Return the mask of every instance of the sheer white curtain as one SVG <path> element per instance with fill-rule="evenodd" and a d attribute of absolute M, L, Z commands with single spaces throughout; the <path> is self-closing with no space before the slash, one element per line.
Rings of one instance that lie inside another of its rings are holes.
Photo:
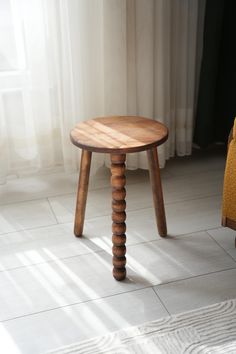
<path fill-rule="evenodd" d="M 196 54 L 199 17 L 204 15 L 199 10 L 199 0 L 9 0 L 0 0 L 0 175 L 3 182 L 7 175 L 18 175 L 27 172 L 61 169 L 73 170 L 79 167 L 79 151 L 69 142 L 69 132 L 75 122 L 97 116 L 108 115 L 142 115 L 164 122 L 170 129 L 169 141 L 159 151 L 161 164 L 176 152 L 179 156 L 191 154 L 196 72 Z M 127 163 L 129 168 L 147 168 L 146 154 L 129 154 Z M 94 169 L 105 163 L 106 156 L 94 154 L 93 165 Z"/>

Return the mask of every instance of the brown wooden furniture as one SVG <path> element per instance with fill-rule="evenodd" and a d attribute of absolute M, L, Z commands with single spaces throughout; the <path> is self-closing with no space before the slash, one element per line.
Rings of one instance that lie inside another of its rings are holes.
<path fill-rule="evenodd" d="M 164 125 L 156 121 L 142 117 L 134 116 L 116 116 L 112 117 L 106 117 L 96 118 L 77 124 L 71 132 L 71 142 L 82 149 L 81 163 L 76 206 L 74 232 L 77 237 L 82 237 L 84 221 L 87 195 L 92 152 L 107 153 L 111 154 L 111 175 L 112 197 L 112 231 L 113 253 L 113 275 L 116 280 L 123 280 L 126 276 L 126 271 L 125 267 L 126 263 L 126 234 L 126 226 L 125 222 L 126 218 L 126 204 L 125 200 L 126 194 L 125 186 L 126 182 L 125 173 L 125 166 L 126 154 L 135 152 L 146 151 L 149 164 L 150 179 L 152 187 L 154 205 L 158 230 L 160 235 L 163 237 L 167 235 L 166 222 L 159 165 L 158 161 L 157 146 L 165 142 L 168 137 L 168 130 Z"/>

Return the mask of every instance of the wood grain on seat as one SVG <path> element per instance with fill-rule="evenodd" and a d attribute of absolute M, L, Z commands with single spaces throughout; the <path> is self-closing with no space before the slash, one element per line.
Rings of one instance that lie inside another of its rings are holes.
<path fill-rule="evenodd" d="M 88 120 L 77 124 L 71 132 L 71 140 L 73 144 L 83 149 L 94 152 L 113 153 L 121 154 L 142 151 L 158 146 L 167 140 L 168 136 L 168 129 L 162 124 L 154 120 L 142 117 L 132 116 L 114 116 L 110 117 L 101 117 Z"/>

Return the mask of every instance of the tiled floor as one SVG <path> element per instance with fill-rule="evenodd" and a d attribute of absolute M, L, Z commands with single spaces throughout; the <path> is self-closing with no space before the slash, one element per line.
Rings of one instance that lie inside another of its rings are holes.
<path fill-rule="evenodd" d="M 111 275 L 111 233 L 109 171 L 101 168 L 91 181 L 87 209 L 84 237 L 80 240 L 73 236 L 73 220 L 77 174 L 66 175 L 62 173 L 12 180 L 0 188 L 0 353 L 37 354 L 68 344 L 133 325 L 236 297 L 236 251 L 234 244 L 236 233 L 228 229 L 221 228 L 221 198 L 225 155 L 220 150 L 198 153 L 194 157 L 172 159 L 162 172 L 162 177 L 169 235 L 166 239 L 161 239 L 157 233 L 152 205 L 152 198 L 147 171 L 128 171 L 127 176 L 127 263 L 128 279 L 123 282 L 116 282 Z"/>

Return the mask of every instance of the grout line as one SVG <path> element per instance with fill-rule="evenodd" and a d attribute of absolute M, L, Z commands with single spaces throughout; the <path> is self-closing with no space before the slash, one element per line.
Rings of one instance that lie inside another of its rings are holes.
<path fill-rule="evenodd" d="M 51 226 L 60 225 L 64 225 L 68 224 L 73 223 L 73 220 L 64 222 L 60 222 L 56 216 L 48 199 L 49 198 L 45 198 L 43 199 L 39 199 L 49 203 L 51 211 L 53 211 L 53 215 L 54 215 L 56 219 L 56 223 L 54 224 L 42 225 L 42 226 L 26 228 L 22 229 L 17 229 L 12 231 L 6 232 L 2 234 L 0 232 L 0 237 L 16 232 L 29 231 Z M 197 198 L 193 199 L 183 200 L 175 202 L 168 202 L 164 204 L 166 205 L 176 205 L 174 204 L 190 201 L 202 199 L 205 199 L 217 196 L 222 196 L 217 194 L 218 195 L 215 195 L 204 197 Z M 152 206 L 151 205 L 145 207 L 132 209 L 128 209 L 126 210 L 127 214 L 129 213 L 146 210 L 154 210 Z M 94 220 L 95 221 L 100 218 L 107 217 L 111 215 L 110 211 L 109 214 L 104 214 L 97 216 L 89 217 L 85 218 L 85 223 L 86 225 L 86 221 L 90 221 Z M 208 229 L 207 230 L 211 230 L 218 229 L 222 226 L 218 225 Z M 206 229 L 199 229 L 199 230 L 191 232 L 190 233 L 191 234 L 197 232 L 201 232 L 206 231 Z M 187 233 L 189 232 L 174 236 L 177 237 L 184 235 L 188 235 L 189 233 Z"/>
<path fill-rule="evenodd" d="M 33 199 L 21 200 L 16 201 L 2 204 L 0 202 L 0 207 L 10 206 L 16 204 L 18 204 L 16 205 L 23 203 L 21 204 L 29 203 L 27 202 L 31 203 L 37 201 L 46 201 L 48 197 L 46 196 L 42 197 Z"/>
<path fill-rule="evenodd" d="M 67 193 L 47 195 L 39 197 L 36 197 L 32 199 L 26 199 L 14 201 L 6 203 L 1 203 L 0 201 L 0 207 L 2 206 L 15 204 L 31 202 L 48 199 L 49 198 L 53 198 L 71 196 L 76 196 L 77 190 L 77 186 L 76 186 L 74 191 Z M 90 187 L 89 186 L 89 191 L 95 191 L 105 189 L 109 189 L 111 188 L 108 181 L 108 184 L 103 186 L 97 187 L 94 186 Z M 127 186 L 132 185 L 134 185 L 149 182 L 149 178 L 147 181 L 144 181 L 144 180 L 132 182 L 132 181 L 127 184 Z M 100 179 L 100 181 L 105 181 L 105 179 Z M 164 180 L 168 178 L 163 177 L 163 181 Z M 128 182 L 128 177 L 127 180 Z"/>
<path fill-rule="evenodd" d="M 0 206 L 10 205 L 15 204 L 31 202 L 48 199 L 49 198 L 53 198 L 71 196 L 75 196 L 76 194 L 76 189 L 73 193 L 73 191 L 69 193 L 58 194 L 40 197 L 41 198 L 36 197 L 32 199 L 20 200 L 7 203 L 0 204 Z M 176 201 L 172 202 L 167 202 L 164 204 L 173 204 L 184 201 L 199 199 L 208 198 L 208 197 L 220 195 L 219 193 L 217 194 L 212 194 L 196 198 L 184 199 L 180 199 Z M 109 183 L 107 186 L 95 187 L 93 187 L 89 188 L 89 191 L 97 191 L 105 189 L 110 189 Z M 132 183 L 132 182 L 127 184 L 127 186 L 145 183 L 150 183 L 149 178 L 145 178 L 148 180 L 144 181 L 143 180 Z M 172 178 L 172 176 L 171 177 L 164 178 L 166 177 L 161 178 L 164 180 L 168 180 Z M 163 185 L 163 192 L 165 192 L 165 189 Z M 175 179 L 176 177 L 177 176 L 173 176 Z M 102 179 L 100 180 L 104 180 L 106 179 Z"/>
<path fill-rule="evenodd" d="M 31 228 L 17 229 L 13 231 L 5 232 L 7 233 L 0 234 L 0 238 L 6 236 L 10 234 L 21 232 L 32 231 L 44 228 L 47 228 L 55 226 L 62 225 L 71 224 L 69 223 L 58 223 L 56 219 L 55 222 L 55 223 L 44 225 L 39 226 Z"/>
<path fill-rule="evenodd" d="M 167 312 L 169 315 L 170 316 L 172 316 L 168 309 L 157 292 L 156 291 L 154 287 L 152 287 L 152 289 L 159 300 L 164 308 Z"/>
<path fill-rule="evenodd" d="M 113 297 L 133 292 L 142 290 L 147 289 L 149 288 L 153 290 L 166 310 L 170 316 L 174 315 L 170 314 L 168 310 L 164 304 L 154 288 L 155 287 L 159 287 L 171 284 L 176 283 L 190 279 L 202 277 L 231 270 L 235 270 L 235 268 L 228 268 L 230 269 L 226 269 L 208 273 L 195 276 L 176 280 L 175 281 L 165 282 L 167 283 L 149 285 L 135 289 L 130 290 L 123 292 L 112 294 L 106 296 L 102 296 L 97 298 L 89 299 L 84 301 L 80 301 L 51 308 L 26 314 L 19 316 L 17 316 L 3 320 L 0 320 L 0 323 L 8 322 L 14 320 L 27 317 L 36 315 L 56 310 L 83 304 Z"/>
<path fill-rule="evenodd" d="M 75 255 L 65 257 L 61 257 L 54 259 L 50 259 L 35 263 L 33 263 L 25 265 L 17 266 L 12 268 L 4 269 L 0 270 L 0 274 L 5 272 L 9 272 L 20 269 L 34 267 L 39 265 L 51 263 L 55 263 L 59 261 L 64 261 L 68 259 L 68 260 L 79 257 L 84 256 L 95 254 L 103 252 L 105 252 L 108 254 L 109 254 L 106 250 L 102 249 L 97 249 L 99 250 L 94 250 L 90 252 L 87 252 Z"/>
<path fill-rule="evenodd" d="M 43 261 L 40 262 L 23 265 L 18 266 L 6 269 L 4 269 L 0 270 L 0 274 L 5 272 L 9 272 L 24 268 L 27 268 L 39 266 L 45 264 L 55 263 L 59 261 L 63 261 L 72 259 L 77 257 L 90 255 L 96 253 L 96 254 L 99 253 L 103 252 L 103 250 L 96 250 L 98 251 L 90 252 L 89 252 L 81 254 L 65 257 L 53 259 L 50 259 Z"/>
<path fill-rule="evenodd" d="M 226 250 L 222 247 L 220 243 L 217 242 L 211 234 L 207 231 L 206 231 L 210 238 L 223 250 L 226 255 L 227 255 L 236 263 L 235 257 L 234 259 L 230 254 L 231 253 L 226 252 L 228 251 Z"/>
<path fill-rule="evenodd" d="M 210 195 L 204 196 L 201 197 L 188 199 L 180 200 L 172 202 L 165 202 L 164 204 L 169 206 L 170 205 L 174 205 L 180 203 L 191 201 L 199 200 L 204 199 L 210 199 L 211 197 L 215 197 L 223 195 L 221 194 L 214 194 Z M 154 209 L 150 201 L 150 205 L 148 205 L 145 207 L 131 209 L 127 208 L 126 210 L 127 214 L 131 212 L 133 212 L 145 210 L 150 210 L 150 209 L 154 211 Z M 98 216 L 86 218 L 85 221 L 86 223 L 86 220 L 91 220 L 96 219 L 102 217 L 109 216 L 112 214 L 110 213 L 108 214 L 106 214 Z M 129 202 L 127 197 L 127 204 Z M 218 227 L 213 227 L 216 228 Z M 151 194 L 150 195 L 151 197 Z"/>
<path fill-rule="evenodd" d="M 56 215 L 50 202 L 49 198 L 46 199 L 50 209 L 54 217 L 57 224 L 59 224 L 59 221 Z"/>
<path fill-rule="evenodd" d="M 3 320 L 0 320 L 0 323 L 6 322 L 18 319 L 36 315 L 52 311 L 69 307 L 74 307 L 72 306 L 80 305 L 96 301 L 113 297 L 138 291 L 143 290 L 150 288 L 150 289 L 153 288 L 149 285 L 147 286 L 123 292 L 112 294 L 105 296 L 100 297 L 92 299 L 87 299 L 89 300 L 75 302 L 70 304 L 66 304 L 61 306 L 54 307 L 52 308 L 34 312 L 27 314 L 22 315 Z"/>
<path fill-rule="evenodd" d="M 69 260 L 70 259 L 88 255 L 90 255 L 104 252 L 112 257 L 112 254 L 108 252 L 108 250 L 101 248 L 89 238 L 83 237 L 82 240 L 85 240 L 92 242 L 92 244 L 99 248 L 96 250 L 92 250 L 89 252 L 81 253 L 69 256 L 63 257 L 58 257 L 55 259 L 48 259 L 40 262 L 28 264 L 26 265 L 22 265 L 15 267 L 3 269 L 0 269 L 0 273 L 7 272 L 23 268 L 28 268 L 34 266 L 43 265 L 41 264 L 51 263 L 59 261 Z M 133 244 L 126 244 L 127 248 L 131 248 L 132 247 L 141 245 L 155 242 L 162 241 L 162 238 L 158 238 L 160 239 L 155 239 L 151 240 L 138 242 Z M 54 224 L 56 225 L 50 225 L 52 226 L 56 226 L 61 224 Z M 110 251 L 112 248 L 112 243 L 110 246 Z M 77 240 L 80 241 L 82 241 L 81 240 Z"/>
<path fill-rule="evenodd" d="M 91 250 L 90 252 L 80 253 L 74 255 L 63 257 L 58 257 L 55 259 L 50 259 L 35 263 L 28 264 L 26 265 L 22 265 L 15 267 L 0 270 L 0 273 L 7 271 L 18 270 L 16 269 L 26 268 L 39 265 L 58 261 L 59 260 L 65 260 L 73 258 L 79 257 L 96 253 L 106 252 L 106 253 L 110 254 L 107 250 L 102 248 L 95 243 L 93 242 L 93 238 L 88 238 L 84 235 L 82 238 L 77 241 L 83 241 L 85 240 L 89 242 L 91 242 L 99 249 Z M 204 233 L 204 232 L 208 234 L 207 230 L 200 230 L 184 234 L 168 236 L 165 238 L 161 238 L 159 235 L 159 238 L 155 238 L 151 240 L 137 242 L 130 244 L 126 243 L 127 249 L 138 246 L 161 241 L 165 242 L 165 239 L 171 240 L 176 239 L 180 239 L 188 237 L 194 237 L 194 235 L 200 233 Z M 72 223 L 66 223 L 62 224 L 54 224 L 46 226 L 41 226 L 36 228 L 18 231 L 19 232 L 22 232 L 36 230 L 45 228 L 49 228 L 57 226 L 70 224 Z M 17 231 L 12 232 L 1 235 L 0 234 L 0 238 L 3 236 L 8 235 Z M 110 247 L 111 249 L 112 245 L 111 243 Z M 219 228 L 215 228 L 212 230 L 217 229 Z M 213 229 L 208 229 L 211 230 Z"/>
<path fill-rule="evenodd" d="M 153 285 L 153 286 L 158 287 L 160 287 L 175 283 L 177 283 L 191 279 L 199 278 L 200 277 L 204 277 L 210 275 L 219 273 L 224 272 L 226 272 L 232 270 L 236 270 L 236 266 L 234 267 L 232 267 L 219 270 L 210 272 L 209 273 L 205 273 L 191 276 L 182 278 L 175 280 L 168 281 L 164 283 L 160 284 Z"/>
<path fill-rule="evenodd" d="M 186 199 L 179 200 L 172 202 L 165 202 L 165 206 L 166 205 L 178 204 L 179 203 L 192 201 L 204 199 L 209 199 L 213 197 L 218 197 L 222 196 L 222 193 L 214 193 L 214 194 L 202 196 L 201 197 L 197 197 Z"/>
<path fill-rule="evenodd" d="M 172 171 L 168 171 L 166 172 L 171 173 L 172 176 L 170 177 L 182 179 L 185 178 L 191 178 L 191 176 L 196 176 L 196 173 L 204 175 L 204 174 L 208 174 L 209 172 L 213 174 L 215 172 L 222 172 L 220 173 L 224 174 L 224 168 L 220 167 L 223 169 L 216 168 L 208 170 L 199 170 L 192 173 L 193 172 L 189 173 L 184 172 L 180 174 L 176 174 Z"/>
<path fill-rule="evenodd" d="M 71 221 L 64 222 L 60 222 L 56 219 L 55 223 L 33 227 L 21 229 L 17 229 L 12 231 L 2 233 L 2 235 L 0 232 L 0 238 L 14 233 L 21 232 L 36 230 L 43 228 L 46 228 L 56 226 L 72 224 L 73 226 L 73 220 Z M 176 235 L 167 235 L 167 237 L 161 237 L 160 240 L 172 238 L 182 237 L 185 236 L 190 235 L 201 232 L 207 232 L 207 230 L 217 230 L 221 228 L 223 228 L 219 225 L 211 228 L 205 229 L 201 229 L 194 231 L 183 233 Z M 106 214 L 99 216 L 88 218 L 85 219 L 85 223 L 86 225 L 86 221 L 95 221 L 100 218 L 107 217 L 108 217 L 112 214 L 108 213 L 110 214 Z M 133 212 L 145 210 L 153 210 L 153 208 L 152 207 L 148 207 L 146 208 L 136 209 L 128 211 L 126 212 Z M 146 242 L 151 242 L 149 241 L 144 241 L 141 243 Z M 155 239 L 154 239 L 150 241 L 155 241 Z M 159 235 L 157 231 L 157 236 Z"/>
<path fill-rule="evenodd" d="M 22 265 L 15 267 L 3 269 L 0 269 L 0 273 L 4 272 L 8 272 L 19 269 L 23 268 L 27 268 L 33 266 L 60 261 L 64 261 L 65 260 L 83 256 L 90 255 L 96 253 L 106 252 L 106 253 L 112 255 L 107 250 L 102 248 L 95 243 L 93 242 L 93 238 L 86 238 L 86 236 L 77 240 L 82 242 L 85 240 L 89 242 L 91 242 L 99 249 L 91 250 L 90 252 L 80 253 L 74 255 L 63 257 L 58 257 L 55 259 L 48 259 L 40 262 L 28 264 L 26 265 Z M 165 242 L 165 238 L 159 238 L 145 241 L 135 242 L 137 243 L 127 244 L 126 242 L 127 249 L 141 245 L 149 244 L 162 241 Z M 180 239 L 190 237 L 194 237 L 194 235 L 199 233 L 203 233 L 205 231 L 195 231 L 195 232 L 173 236 L 167 236 L 166 239 L 171 240 L 176 239 Z M 55 224 L 53 225 L 40 227 L 36 228 L 36 230 L 38 229 L 45 228 L 62 225 L 66 225 L 64 224 Z M 110 248 L 111 250 L 112 245 L 111 243 Z M 26 230 L 21 230 L 24 231 L 28 231 Z M 4 234 L 7 235 L 9 234 Z"/>
<path fill-rule="evenodd" d="M 219 230 L 219 229 L 223 228 L 220 224 L 219 225 L 215 227 L 211 227 L 207 229 L 203 230 L 207 233 L 209 231 L 215 230 Z"/>
<path fill-rule="evenodd" d="M 0 269 L 0 273 L 7 272 L 23 268 L 28 268 L 32 266 L 36 266 L 48 263 L 52 263 L 54 262 L 67 260 L 83 256 L 95 254 L 104 252 L 112 257 L 112 254 L 107 251 L 106 249 L 100 248 L 97 244 L 92 242 L 92 240 L 92 239 L 87 238 L 83 237 L 82 240 L 88 240 L 89 241 L 93 243 L 93 246 L 94 245 L 100 249 L 94 250 L 89 251 L 91 252 L 79 253 L 74 255 L 63 257 L 58 257 L 55 259 L 48 259 L 40 262 L 23 265 L 18 266 L 10 268 L 2 269 Z M 126 247 L 129 248 L 140 245 L 151 243 L 158 241 L 162 241 L 161 237 L 160 239 L 155 239 L 147 241 L 143 241 L 132 244 L 127 244 L 126 242 Z M 110 246 L 110 251 L 112 248 L 112 243 Z M 54 224 L 56 225 L 52 225 L 52 226 L 56 226 L 59 224 Z M 80 241 L 82 241 L 81 240 L 77 240 Z"/>

